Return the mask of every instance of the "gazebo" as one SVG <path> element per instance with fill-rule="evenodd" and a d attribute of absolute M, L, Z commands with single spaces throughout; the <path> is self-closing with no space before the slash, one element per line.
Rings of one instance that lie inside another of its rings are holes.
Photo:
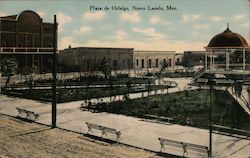
<path fill-rule="evenodd" d="M 205 63 L 204 68 L 205 72 L 209 73 L 218 74 L 228 74 L 245 75 L 250 74 L 250 48 L 246 40 L 239 34 L 232 32 L 227 25 L 227 29 L 223 32 L 213 37 L 209 43 L 208 46 L 205 47 L 206 51 L 205 56 Z"/>
<path fill-rule="evenodd" d="M 205 56 L 204 68 L 202 69 L 194 75 L 194 83 L 200 85 L 207 86 L 209 85 L 211 90 L 212 87 L 216 87 L 222 90 L 225 90 L 229 92 L 250 116 L 250 87 L 249 89 L 250 81 L 250 47 L 245 39 L 240 35 L 231 31 L 227 25 L 227 29 L 223 32 L 213 37 L 205 48 L 206 49 Z"/>

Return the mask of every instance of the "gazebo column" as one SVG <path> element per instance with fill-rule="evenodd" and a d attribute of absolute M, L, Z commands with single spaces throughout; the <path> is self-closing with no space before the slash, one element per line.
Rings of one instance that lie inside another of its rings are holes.
<path fill-rule="evenodd" d="M 211 71 L 213 66 L 212 65 L 213 61 L 212 56 L 212 51 L 210 51 L 210 69 Z"/>
<path fill-rule="evenodd" d="M 212 51 L 212 67 L 213 65 L 212 69 L 214 70 L 215 68 L 215 60 L 214 51 Z"/>
<path fill-rule="evenodd" d="M 243 70 L 245 70 L 246 66 L 246 56 L 244 55 L 246 55 L 245 51 L 245 47 L 243 50 Z"/>
<path fill-rule="evenodd" d="M 229 66 L 230 62 L 228 61 L 230 61 L 230 57 L 228 49 L 226 49 L 226 70 L 229 70 Z"/>
<path fill-rule="evenodd" d="M 207 55 L 207 50 L 205 53 L 205 70 L 207 70 L 207 58 L 208 60 Z"/>

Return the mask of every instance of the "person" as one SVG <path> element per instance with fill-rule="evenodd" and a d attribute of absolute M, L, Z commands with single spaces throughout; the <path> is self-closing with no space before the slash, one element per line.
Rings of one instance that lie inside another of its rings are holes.
<path fill-rule="evenodd" d="M 186 124 L 190 126 L 194 125 L 193 124 L 193 121 L 188 117 L 186 119 Z"/>
<path fill-rule="evenodd" d="M 88 103 L 88 107 L 87 105 L 88 108 L 88 112 L 92 104 L 90 100 Z"/>

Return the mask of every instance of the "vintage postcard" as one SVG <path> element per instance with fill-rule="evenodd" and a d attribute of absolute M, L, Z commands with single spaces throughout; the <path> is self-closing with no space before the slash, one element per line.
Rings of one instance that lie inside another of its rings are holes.
<path fill-rule="evenodd" d="M 171 158 L 185 157 L 196 158 L 210 157 L 219 158 L 250 158 L 250 0 L 100 0 L 0 0 L 0 157 L 16 157 L 20 158 L 33 157 L 45 158 L 62 157 L 115 158 L 121 157 L 132 158 L 166 157 Z"/>

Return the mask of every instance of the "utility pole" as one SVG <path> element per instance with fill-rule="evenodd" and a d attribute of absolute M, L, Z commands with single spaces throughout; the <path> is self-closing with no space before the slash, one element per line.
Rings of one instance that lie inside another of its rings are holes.
<path fill-rule="evenodd" d="M 54 29 L 53 46 L 53 64 L 52 81 L 52 128 L 55 128 L 56 126 L 56 116 L 57 110 L 56 105 L 57 101 L 56 86 L 56 65 L 57 61 L 56 60 L 57 44 L 57 22 L 56 15 L 54 15 Z"/>

